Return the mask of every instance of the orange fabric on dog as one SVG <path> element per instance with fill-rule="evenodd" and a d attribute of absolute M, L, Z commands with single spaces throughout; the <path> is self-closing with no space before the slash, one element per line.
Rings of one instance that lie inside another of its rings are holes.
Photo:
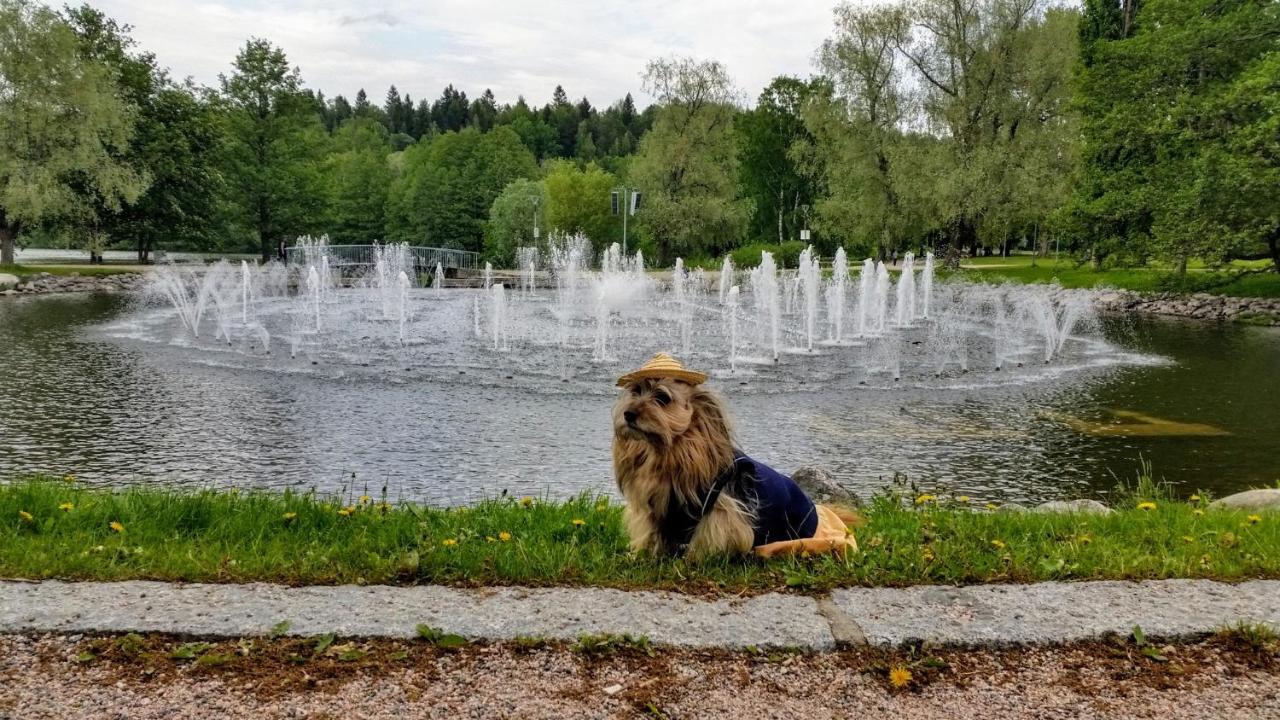
<path fill-rule="evenodd" d="M 813 537 L 794 540 L 779 541 L 758 546 L 753 549 L 754 553 L 763 557 L 773 557 L 805 553 L 816 554 L 831 552 L 843 556 L 847 550 L 856 551 L 858 547 L 853 533 L 833 508 L 824 505 L 814 504 L 818 515 L 818 525 Z"/>

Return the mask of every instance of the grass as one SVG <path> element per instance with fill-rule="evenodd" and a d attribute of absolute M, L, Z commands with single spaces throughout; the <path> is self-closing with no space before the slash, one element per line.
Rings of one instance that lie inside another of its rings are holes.
<path fill-rule="evenodd" d="M 76 273 L 82 276 L 103 276 L 141 272 L 144 266 L 130 265 L 97 265 L 63 264 L 34 265 L 22 264 L 11 264 L 9 265 L 0 265 L 0 273 L 15 275 L 20 278 L 24 278 L 44 272 L 58 276 L 66 276 Z"/>
<path fill-rule="evenodd" d="M 904 487 L 877 497 L 862 513 L 866 523 L 856 532 L 863 551 L 845 558 L 823 557 L 776 560 L 717 558 L 697 563 L 629 554 L 619 507 L 603 498 L 583 496 L 563 502 L 498 497 L 456 510 L 385 504 L 374 498 L 343 501 L 311 494 L 134 488 L 113 492 L 39 476 L 0 485 L 0 577 L 111 580 L 137 579 L 219 582 L 269 581 L 291 584 L 380 583 L 439 583 L 466 586 L 505 584 L 668 588 L 700 593 L 754 592 L 779 589 L 819 591 L 838 586 L 898 586 L 927 583 L 960 584 L 1053 580 L 1200 577 L 1230 580 L 1280 576 L 1280 516 L 1205 509 L 1203 501 L 1177 502 L 1151 484 L 1125 491 L 1111 515 L 1016 513 L 973 508 L 962 498 L 911 496 Z M 1153 509 L 1139 509 L 1139 502 L 1154 502 Z"/>
<path fill-rule="evenodd" d="M 1069 259 L 1056 262 L 1051 258 L 1038 258 L 1028 255 L 1014 255 L 1007 257 L 970 258 L 962 261 L 960 272 L 951 275 L 974 280 L 1008 280 L 1025 283 L 1045 283 L 1056 281 L 1066 288 L 1114 288 L 1145 292 L 1173 292 L 1184 293 L 1201 292 L 1236 297 L 1280 297 L 1280 273 L 1268 272 L 1269 261 L 1236 261 L 1223 268 L 1211 268 L 1199 263 L 1190 264 L 1185 279 L 1179 280 L 1171 267 L 1155 265 L 1139 268 L 1107 268 L 1097 272 L 1087 265 L 1079 266 Z"/>

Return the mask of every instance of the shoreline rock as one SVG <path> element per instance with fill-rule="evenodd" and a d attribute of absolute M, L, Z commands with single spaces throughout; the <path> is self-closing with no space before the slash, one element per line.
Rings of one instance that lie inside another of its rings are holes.
<path fill-rule="evenodd" d="M 82 275 L 75 273 L 64 275 L 55 275 L 45 272 L 41 272 L 22 278 L 13 278 L 17 281 L 9 289 L 4 289 L 4 278 L 0 278 L 0 295 L 11 296 L 84 292 L 120 292 L 136 290 L 141 288 L 144 276 L 139 273 L 121 273 L 106 275 Z"/>
<path fill-rule="evenodd" d="M 1280 298 L 1248 298 L 1213 295 L 1205 293 L 1182 294 L 1172 293 L 1142 293 L 1126 290 L 1103 290 L 1095 298 L 1096 307 L 1101 311 L 1128 312 L 1209 320 L 1230 321 L 1267 326 L 1280 326 Z"/>

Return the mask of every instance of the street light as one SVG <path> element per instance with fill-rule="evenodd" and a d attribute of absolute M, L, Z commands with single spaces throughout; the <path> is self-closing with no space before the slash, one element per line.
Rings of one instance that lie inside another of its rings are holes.
<path fill-rule="evenodd" d="M 622 210 L 623 226 L 623 234 L 622 249 L 624 257 L 627 252 L 627 215 L 634 215 L 639 207 L 642 193 L 637 189 L 624 186 L 611 191 L 611 206 L 612 214 L 616 216 Z"/>

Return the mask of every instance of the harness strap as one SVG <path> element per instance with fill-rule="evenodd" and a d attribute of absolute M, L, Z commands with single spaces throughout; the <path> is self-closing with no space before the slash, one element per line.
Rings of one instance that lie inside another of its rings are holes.
<path fill-rule="evenodd" d="M 734 463 L 716 477 L 700 504 L 694 507 L 682 506 L 667 513 L 660 529 L 666 544 L 672 547 L 677 555 L 684 554 L 702 520 L 714 507 L 725 487 L 740 474 L 736 457 Z"/>

